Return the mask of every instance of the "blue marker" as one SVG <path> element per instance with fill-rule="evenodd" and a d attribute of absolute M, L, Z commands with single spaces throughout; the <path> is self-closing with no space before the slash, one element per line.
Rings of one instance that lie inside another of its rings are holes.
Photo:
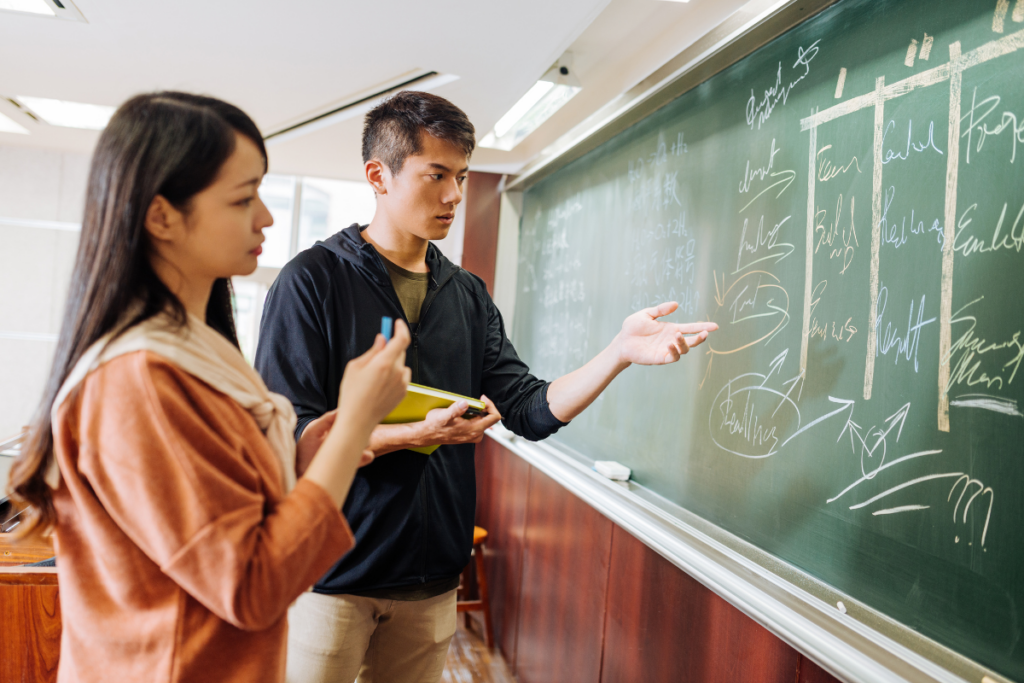
<path fill-rule="evenodd" d="M 387 342 L 391 339 L 393 331 L 393 320 L 391 317 L 383 316 L 381 323 L 381 333 L 384 337 Z"/>

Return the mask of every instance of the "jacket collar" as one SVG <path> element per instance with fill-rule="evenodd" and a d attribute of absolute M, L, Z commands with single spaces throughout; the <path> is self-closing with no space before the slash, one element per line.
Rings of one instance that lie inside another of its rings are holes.
<path fill-rule="evenodd" d="M 362 231 L 369 226 L 353 224 L 325 240 L 317 243 L 355 266 L 382 287 L 391 281 L 383 260 L 374 247 L 363 238 Z M 458 271 L 459 267 L 454 264 L 431 242 L 427 247 L 426 262 L 431 275 L 429 285 L 431 289 L 435 289 Z"/>

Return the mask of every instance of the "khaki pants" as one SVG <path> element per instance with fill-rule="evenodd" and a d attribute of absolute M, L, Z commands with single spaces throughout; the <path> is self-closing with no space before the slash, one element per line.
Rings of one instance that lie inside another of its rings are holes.
<path fill-rule="evenodd" d="M 385 600 L 347 595 L 327 595 L 309 592 L 303 594 L 288 612 L 289 629 L 286 683 L 351 683 L 358 678 L 358 683 L 437 683 L 442 675 L 450 642 L 456 631 L 456 590 L 422 601 Z"/>

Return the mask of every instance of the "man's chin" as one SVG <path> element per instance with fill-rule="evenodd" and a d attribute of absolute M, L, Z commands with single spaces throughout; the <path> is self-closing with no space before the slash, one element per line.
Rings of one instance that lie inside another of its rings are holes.
<path fill-rule="evenodd" d="M 422 237 L 431 241 L 436 241 L 443 240 L 449 233 L 451 226 L 449 225 L 435 225 L 429 227 L 421 233 Z"/>

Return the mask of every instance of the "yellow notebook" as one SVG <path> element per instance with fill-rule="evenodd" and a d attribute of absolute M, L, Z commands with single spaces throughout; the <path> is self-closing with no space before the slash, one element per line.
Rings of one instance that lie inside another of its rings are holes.
<path fill-rule="evenodd" d="M 383 419 L 382 424 L 396 424 L 423 421 L 430 410 L 447 408 L 459 400 L 466 400 L 470 406 L 464 416 L 471 417 L 485 413 L 487 409 L 483 401 L 453 393 L 416 384 L 410 382 L 407 395 L 397 407 Z M 416 452 L 428 455 L 435 451 L 439 445 L 408 449 Z"/>

